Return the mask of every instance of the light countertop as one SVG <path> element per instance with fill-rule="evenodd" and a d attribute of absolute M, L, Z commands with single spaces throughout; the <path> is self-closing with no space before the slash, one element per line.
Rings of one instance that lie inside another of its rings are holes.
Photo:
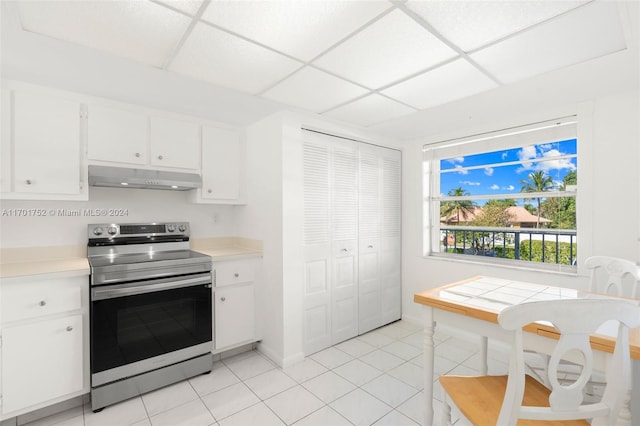
<path fill-rule="evenodd" d="M 57 276 L 81 276 L 90 274 L 89 264 L 86 257 L 86 247 L 78 246 L 55 246 L 51 247 L 9 248 L 0 250 L 0 278 L 4 279 L 45 274 L 53 274 Z"/>
<path fill-rule="evenodd" d="M 86 254 L 86 246 L 57 246 L 52 247 L 8 248 L 0 250 L 0 278 L 5 279 L 46 274 L 51 274 L 57 277 L 90 275 L 90 269 Z M 192 239 L 191 244 L 191 249 L 212 257 L 214 261 L 231 260 L 246 257 L 262 256 L 262 242 L 243 238 L 226 237 L 222 238 Z"/>

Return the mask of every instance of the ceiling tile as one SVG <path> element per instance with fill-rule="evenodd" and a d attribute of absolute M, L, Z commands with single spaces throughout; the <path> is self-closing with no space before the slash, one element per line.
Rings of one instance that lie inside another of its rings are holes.
<path fill-rule="evenodd" d="M 372 94 L 361 99 L 327 112 L 325 115 L 345 121 L 365 126 L 379 123 L 416 112 L 414 109 L 378 94 Z"/>
<path fill-rule="evenodd" d="M 419 109 L 423 109 L 469 96 L 497 87 L 496 83 L 464 59 L 459 59 L 381 91 L 386 95 Z"/>
<path fill-rule="evenodd" d="M 588 2 L 590 0 L 572 1 L 515 1 L 511 0 L 503 1 L 420 1 L 410 0 L 407 4 L 410 9 L 414 11 L 430 24 L 442 35 L 466 52 L 470 51 L 544 21 Z"/>
<path fill-rule="evenodd" d="M 321 71 L 311 67 L 306 67 L 267 91 L 262 95 L 266 98 L 316 112 L 321 112 L 362 95 L 366 93 L 365 89 Z"/>
<path fill-rule="evenodd" d="M 390 3 L 386 1 L 303 1 L 297 0 L 259 1 L 213 0 L 201 18 L 207 21 L 299 59 L 309 61 L 390 7 Z"/>
<path fill-rule="evenodd" d="M 171 71 L 255 95 L 300 67 L 301 63 L 237 37 L 203 23 L 198 23 L 169 67 Z"/>
<path fill-rule="evenodd" d="M 598 57 L 626 48 L 616 2 L 594 2 L 534 28 L 471 55 L 474 60 L 504 83 L 509 83 Z"/>
<path fill-rule="evenodd" d="M 199 9 L 203 3 L 203 0 L 151 0 L 159 3 L 164 4 L 181 11 L 191 16 L 195 16 Z"/>
<path fill-rule="evenodd" d="M 104 51 L 158 67 L 163 66 L 189 25 L 190 19 L 183 15 L 151 2 L 93 1 L 26 1 L 17 2 L 23 29 L 33 32 Z"/>
<path fill-rule="evenodd" d="M 454 57 L 456 53 L 401 11 L 395 10 L 374 23 L 318 59 L 315 64 L 336 74 L 374 89 L 394 82 L 407 76 Z"/>

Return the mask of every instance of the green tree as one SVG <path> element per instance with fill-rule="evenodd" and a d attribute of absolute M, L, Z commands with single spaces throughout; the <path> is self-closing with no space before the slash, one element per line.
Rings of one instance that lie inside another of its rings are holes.
<path fill-rule="evenodd" d="M 476 226 L 493 227 L 507 227 L 512 219 L 512 215 L 507 210 L 512 204 L 503 202 L 509 200 L 492 200 L 484 204 L 481 213 L 474 218 L 472 225 Z"/>
<path fill-rule="evenodd" d="M 576 202 L 575 197 L 558 197 L 556 198 L 549 198 L 544 201 L 541 206 L 542 214 L 546 217 L 555 221 L 550 225 L 554 228 L 567 229 L 576 229 Z M 559 191 L 565 191 L 568 184 L 569 185 L 577 185 L 577 174 L 575 170 L 570 172 L 563 178 L 563 182 L 559 186 Z"/>
<path fill-rule="evenodd" d="M 528 178 L 520 181 L 522 185 L 521 192 L 526 192 L 530 193 L 535 192 L 545 192 L 553 188 L 553 179 L 543 171 L 537 171 L 529 174 Z M 539 228 L 540 224 L 541 210 L 541 197 L 535 197 L 537 204 L 537 221 L 536 228 Z"/>
<path fill-rule="evenodd" d="M 474 202 L 470 200 L 452 200 L 441 203 L 440 212 L 441 217 L 448 217 L 455 214 L 457 219 L 457 223 L 460 224 L 460 216 L 466 219 L 472 213 L 476 206 Z M 448 191 L 447 195 L 449 196 L 456 197 L 467 196 L 471 194 L 460 187 Z"/>

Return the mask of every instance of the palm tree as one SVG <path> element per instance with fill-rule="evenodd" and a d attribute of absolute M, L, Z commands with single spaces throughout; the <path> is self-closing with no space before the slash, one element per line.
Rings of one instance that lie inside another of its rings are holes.
<path fill-rule="evenodd" d="M 443 203 L 441 207 L 441 216 L 447 217 L 455 213 L 457 218 L 457 224 L 460 224 L 460 216 L 462 212 L 463 219 L 471 214 L 476 206 L 474 202 L 470 200 L 451 200 Z M 447 195 L 457 197 L 471 195 L 469 192 L 464 190 L 460 187 L 448 191 Z"/>
<path fill-rule="evenodd" d="M 522 185 L 521 192 L 544 192 L 552 189 L 554 185 L 552 177 L 548 175 L 546 175 L 544 171 L 537 171 L 529 174 L 528 179 L 520 180 Z M 541 197 L 536 197 L 537 205 L 537 223 L 536 228 L 539 228 L 541 211 Z"/>

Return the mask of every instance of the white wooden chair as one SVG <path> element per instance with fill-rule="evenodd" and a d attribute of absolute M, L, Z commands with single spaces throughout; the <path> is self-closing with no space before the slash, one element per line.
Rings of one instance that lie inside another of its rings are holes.
<path fill-rule="evenodd" d="M 440 376 L 440 382 L 445 392 L 444 424 L 451 424 L 449 402 L 453 402 L 464 416 L 474 425 L 497 425 L 501 426 L 539 424 L 523 420 L 554 420 L 548 425 L 588 425 L 587 419 L 592 419 L 591 426 L 614 425 L 625 400 L 629 399 L 631 364 L 627 329 L 640 326 L 640 308 L 629 300 L 613 300 L 578 299 L 532 302 L 508 307 L 501 312 L 498 318 L 499 325 L 512 334 L 512 342 L 508 376 Z M 549 371 L 550 389 L 526 374 L 525 370 L 522 327 L 536 321 L 548 321 L 562 334 L 550 358 Z M 589 380 L 593 367 L 593 354 L 589 342 L 589 336 L 597 330 L 601 324 L 611 319 L 619 322 L 618 333 L 613 358 L 607 373 L 607 384 L 601 399 L 598 403 L 583 403 L 583 389 Z M 558 370 L 562 357 L 573 350 L 581 352 L 585 361 L 583 370 L 577 380 L 569 385 L 559 383 Z"/>
<path fill-rule="evenodd" d="M 620 258 L 607 256 L 593 256 L 585 259 L 585 265 L 590 275 L 588 291 L 597 293 L 636 298 L 640 298 L 640 268 L 632 261 Z M 530 357 L 527 365 L 530 369 L 529 371 L 539 380 L 549 386 L 548 375 L 546 370 L 549 360 L 547 355 L 535 353 L 541 358 Z M 594 374 L 588 385 L 587 394 L 598 397 L 599 389 L 604 385 L 603 374 Z M 580 365 L 569 362 L 563 362 L 562 372 L 567 376 L 572 376 L 580 369 Z"/>
<path fill-rule="evenodd" d="M 590 271 L 589 291 L 594 292 L 619 296 L 638 298 L 640 297 L 640 268 L 633 262 L 629 260 L 614 257 L 604 256 L 593 256 L 586 259 L 585 264 L 586 268 Z M 625 286 L 624 275 L 629 275 Z"/>

